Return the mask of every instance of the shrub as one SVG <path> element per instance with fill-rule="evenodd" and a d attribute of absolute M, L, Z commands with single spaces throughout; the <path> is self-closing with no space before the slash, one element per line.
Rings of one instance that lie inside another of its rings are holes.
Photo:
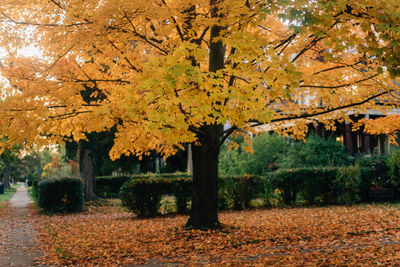
<path fill-rule="evenodd" d="M 83 190 L 84 186 L 82 180 L 79 178 L 66 177 L 64 178 L 47 178 L 43 180 L 38 183 L 38 203 L 39 207 L 43 208 L 46 212 L 55 213 L 61 213 L 74 212 L 82 210 L 83 205 L 84 201 L 83 197 L 84 195 Z"/>
<path fill-rule="evenodd" d="M 161 196 L 165 187 L 163 189 L 162 183 L 160 183 L 159 179 L 153 179 L 133 179 L 122 186 L 120 193 L 120 197 L 123 205 L 134 212 L 139 217 L 153 217 L 157 215 L 160 204 Z"/>
<path fill-rule="evenodd" d="M 337 166 L 347 165 L 351 163 L 351 161 L 349 157 L 346 153 L 343 145 L 339 142 L 330 137 L 326 139 L 320 136 L 316 135 L 310 135 L 306 140 L 306 142 L 300 141 L 294 143 L 289 149 L 285 158 L 283 158 L 281 165 L 285 168 L 314 167 Z"/>
<path fill-rule="evenodd" d="M 273 187 L 271 183 L 265 179 L 263 179 L 263 185 L 264 189 L 260 196 L 263 201 L 264 205 L 271 207 L 279 206 L 283 201 L 282 197 L 279 190 Z"/>
<path fill-rule="evenodd" d="M 262 185 L 262 180 L 260 176 L 255 176 L 245 175 L 243 176 L 224 176 L 219 179 L 219 208 L 222 209 L 230 208 L 228 209 L 241 210 L 250 207 L 250 201 L 254 198 L 262 194 L 263 189 Z"/>
<path fill-rule="evenodd" d="M 124 183 L 132 179 L 139 179 L 162 178 L 166 178 L 170 179 L 177 178 L 188 178 L 192 175 L 187 173 L 182 173 L 176 172 L 178 173 L 166 173 L 161 174 L 157 173 L 141 174 L 129 176 L 99 176 L 95 178 L 95 194 L 100 197 L 107 198 L 111 198 L 118 197 L 122 186 Z"/>
<path fill-rule="evenodd" d="M 273 171 L 279 168 L 279 163 L 286 154 L 289 148 L 288 141 L 286 137 L 278 135 L 274 133 L 267 133 L 258 135 L 253 138 L 252 143 L 253 152 L 251 155 L 251 159 L 245 166 L 246 173 L 250 174 L 259 175 L 264 175 L 269 172 Z"/>
<path fill-rule="evenodd" d="M 295 203 L 297 196 L 298 192 L 303 188 L 304 178 L 309 172 L 308 169 L 281 169 L 274 172 L 268 174 L 265 181 L 267 189 L 269 187 L 280 190 L 283 200 L 286 205 L 291 205 Z"/>
<path fill-rule="evenodd" d="M 160 204 L 161 196 L 165 194 L 175 195 L 177 208 L 178 213 L 185 213 L 187 210 L 187 202 L 191 194 L 191 186 L 192 182 L 191 178 L 182 177 L 178 178 L 166 178 L 157 177 L 153 178 L 134 178 L 124 184 L 121 189 L 120 196 L 123 205 L 127 207 L 131 210 L 136 213 L 138 217 L 153 217 L 157 215 Z"/>
<path fill-rule="evenodd" d="M 244 147 L 250 145 L 243 142 L 242 138 L 237 138 L 236 142 L 239 144 L 239 148 L 235 149 L 229 149 L 230 142 L 227 142 L 221 149 L 219 160 L 219 169 L 221 174 L 226 175 L 242 175 L 246 174 L 259 175 L 264 175 L 268 172 L 275 170 L 279 167 L 279 162 L 285 155 L 288 149 L 287 138 L 279 135 L 266 133 L 255 136 L 252 140 L 252 152 L 246 152 Z"/>
<path fill-rule="evenodd" d="M 127 181 L 131 179 L 130 177 L 126 176 L 101 176 L 95 178 L 95 183 L 94 190 L 96 195 L 100 197 L 107 198 L 113 198 L 118 197 L 121 188 L 123 184 Z"/>
<path fill-rule="evenodd" d="M 387 164 L 388 158 L 385 156 L 375 156 L 377 155 L 370 157 L 365 157 L 361 159 L 356 162 L 361 168 L 361 169 L 365 168 L 369 170 L 369 174 L 365 173 L 363 174 L 368 176 L 369 178 L 370 185 L 383 186 L 390 186 L 391 184 L 389 174 L 389 168 Z M 365 175 L 364 178 L 368 178 Z"/>
<path fill-rule="evenodd" d="M 182 177 L 180 178 L 176 178 L 171 180 L 170 184 L 171 190 L 176 199 L 176 205 L 177 213 L 181 214 L 185 214 L 188 212 L 187 205 L 187 204 L 191 197 L 192 193 L 192 179 L 187 177 Z"/>
<path fill-rule="evenodd" d="M 311 204 L 332 204 L 335 202 L 336 196 L 335 181 L 337 173 L 337 167 L 326 167 L 324 168 L 309 168 L 303 169 L 304 179 L 303 186 L 301 190 L 301 194 L 306 203 Z"/>
<path fill-rule="evenodd" d="M 399 192 L 400 190 L 400 150 L 395 150 L 390 156 L 387 160 L 387 165 L 389 169 L 389 181 L 390 183 L 397 192 Z"/>
<path fill-rule="evenodd" d="M 335 181 L 335 186 L 337 194 L 337 204 L 352 204 L 361 201 L 360 192 L 360 185 L 362 181 L 361 178 L 361 171 L 359 165 L 354 165 L 356 166 L 342 167 L 338 169 L 337 174 Z"/>
<path fill-rule="evenodd" d="M 283 200 L 286 205 L 293 205 L 296 201 L 298 193 L 301 193 L 302 198 L 309 204 L 331 204 L 335 202 L 335 182 L 337 171 L 337 167 L 327 167 L 325 168 L 308 168 L 286 169 L 280 169 L 266 176 L 265 187 L 265 193 L 268 194 L 266 201 L 269 202 L 268 197 L 272 197 L 276 198 L 276 189 L 278 189 L 281 195 Z"/>
<path fill-rule="evenodd" d="M 366 202 L 370 201 L 370 189 L 373 181 L 375 177 L 373 172 L 370 168 L 364 167 L 360 167 L 360 182 L 359 189 L 360 201 L 362 202 Z"/>

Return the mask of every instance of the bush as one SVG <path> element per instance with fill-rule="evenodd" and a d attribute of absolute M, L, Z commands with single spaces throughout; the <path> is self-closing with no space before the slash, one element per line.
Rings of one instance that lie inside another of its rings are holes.
<path fill-rule="evenodd" d="M 359 165 L 354 165 L 356 166 L 342 167 L 338 169 L 337 174 L 335 181 L 335 185 L 337 194 L 337 204 L 352 204 L 361 201 L 360 190 L 360 185 L 362 181 L 361 178 L 361 171 Z"/>
<path fill-rule="evenodd" d="M 346 153 L 343 145 L 339 142 L 330 137 L 326 139 L 320 136 L 316 135 L 310 135 L 306 140 L 306 142 L 300 141 L 294 143 L 289 149 L 285 158 L 283 158 L 281 165 L 285 168 L 314 167 L 337 166 L 348 165 L 352 162 L 349 157 Z"/>
<path fill-rule="evenodd" d="M 255 136 L 252 140 L 252 152 L 246 152 L 245 147 L 250 145 L 243 142 L 242 138 L 238 138 L 234 141 L 240 145 L 237 149 L 229 149 L 230 142 L 227 142 L 221 149 L 219 160 L 219 169 L 221 174 L 226 175 L 242 175 L 246 174 L 259 175 L 264 175 L 268 172 L 275 170 L 279 167 L 279 163 L 286 153 L 288 149 L 287 138 L 274 134 L 265 133 Z"/>
<path fill-rule="evenodd" d="M 360 166 L 362 170 L 363 168 L 368 169 L 370 173 L 369 174 L 365 173 L 363 174 L 365 174 L 364 178 L 370 177 L 369 178 L 370 185 L 381 186 L 390 186 L 391 184 L 389 176 L 389 168 L 387 164 L 388 158 L 385 156 L 373 156 L 371 157 L 365 157 L 357 161 L 356 164 Z"/>
<path fill-rule="evenodd" d="M 279 189 L 282 196 L 283 200 L 286 205 L 293 205 L 296 200 L 298 192 L 303 188 L 304 181 L 304 177 L 310 173 L 308 169 L 281 169 L 274 172 L 267 174 L 265 182 L 266 183 L 265 187 L 271 192 L 270 188 Z"/>
<path fill-rule="evenodd" d="M 186 177 L 182 177 L 180 178 L 176 178 L 171 180 L 170 185 L 171 190 L 176 199 L 176 203 L 177 213 L 181 214 L 185 214 L 189 212 L 187 206 L 188 202 L 191 198 L 192 194 L 192 178 Z"/>
<path fill-rule="evenodd" d="M 389 169 L 389 181 L 390 183 L 397 192 L 400 192 L 400 150 L 395 150 L 390 156 L 387 160 L 387 165 Z"/>
<path fill-rule="evenodd" d="M 190 189 L 192 182 L 191 178 L 182 177 L 180 178 L 163 178 L 157 177 L 155 178 L 134 178 L 124 184 L 121 189 L 120 196 L 123 205 L 127 207 L 131 210 L 136 213 L 138 217 L 153 217 L 157 215 L 160 204 L 161 196 L 165 194 L 175 195 L 177 203 L 177 209 L 181 214 L 186 212 L 187 201 L 191 193 Z"/>
<path fill-rule="evenodd" d="M 162 174 L 156 173 L 142 174 L 127 176 L 99 176 L 95 178 L 95 185 L 94 189 L 97 196 L 105 198 L 114 198 L 119 196 L 119 193 L 123 184 L 128 181 L 132 179 L 139 179 L 162 178 L 166 178 L 170 179 L 177 178 L 190 178 L 192 174 L 185 173 L 181 173 L 177 172 L 177 173 Z"/>
<path fill-rule="evenodd" d="M 177 212 L 181 214 L 187 213 L 187 208 L 192 192 L 192 178 L 186 177 L 170 178 L 159 177 L 145 178 L 134 178 L 124 184 L 121 189 L 120 196 L 123 205 L 127 207 L 134 212 L 140 217 L 152 217 L 157 215 L 162 195 L 171 195 L 175 196 L 176 202 Z M 229 176 L 220 178 L 218 181 L 219 186 L 218 199 L 218 204 L 220 209 L 236 209 L 238 210 L 250 207 L 250 201 L 256 197 L 262 195 L 263 191 L 263 183 L 261 177 L 257 176 Z"/>
<path fill-rule="evenodd" d="M 296 201 L 298 193 L 301 193 L 302 198 L 309 204 L 331 204 L 335 202 L 335 182 L 337 171 L 337 167 L 328 167 L 324 168 L 308 168 L 286 169 L 280 169 L 266 176 L 265 187 L 265 193 L 270 195 L 272 197 L 276 198 L 276 189 L 278 189 L 281 195 L 283 200 L 286 205 L 293 205 Z M 266 203 L 270 203 L 267 195 Z"/>
<path fill-rule="evenodd" d="M 370 189 L 373 181 L 375 177 L 373 172 L 370 168 L 364 167 L 360 167 L 360 182 L 359 189 L 360 201 L 362 202 L 366 202 L 370 201 Z"/>
<path fill-rule="evenodd" d="M 121 189 L 120 196 L 123 205 L 134 212 L 139 217 L 153 217 L 157 215 L 160 204 L 161 197 L 164 189 L 161 182 L 160 184 L 160 179 L 153 179 L 133 179 L 123 185 Z"/>
<path fill-rule="evenodd" d="M 336 198 L 336 194 L 335 181 L 337 174 L 337 167 L 326 167 L 324 168 L 309 168 L 303 170 L 304 174 L 304 180 L 303 187 L 301 191 L 301 194 L 306 203 L 311 204 L 331 204 L 335 203 Z"/>
<path fill-rule="evenodd" d="M 246 175 L 242 176 L 225 176 L 220 178 L 218 182 L 219 188 L 218 196 L 219 200 L 219 209 L 229 209 L 240 210 L 245 209 L 250 207 L 250 201 L 255 198 L 261 195 L 263 190 L 262 184 L 263 186 L 262 180 L 260 176 L 255 176 Z"/>
<path fill-rule="evenodd" d="M 246 173 L 250 174 L 259 175 L 264 175 L 269 172 L 273 171 L 279 168 L 279 164 L 282 159 L 286 154 L 289 148 L 288 142 L 288 138 L 278 135 L 274 133 L 267 133 L 255 136 L 252 141 L 253 154 L 251 155 L 251 159 L 245 166 Z"/>
<path fill-rule="evenodd" d="M 61 213 L 74 212 L 82 210 L 83 205 L 84 201 L 84 195 L 83 191 L 84 187 L 82 180 L 79 178 L 66 177 L 64 178 L 47 178 L 43 180 L 38 183 L 38 190 L 37 194 L 38 198 L 38 205 L 47 212 L 54 213 Z"/>
<path fill-rule="evenodd" d="M 123 184 L 131 179 L 131 177 L 127 176 L 102 176 L 100 177 L 96 177 L 95 179 L 95 183 L 94 190 L 96 195 L 100 197 L 107 198 L 113 198 L 118 197 L 121 188 Z"/>

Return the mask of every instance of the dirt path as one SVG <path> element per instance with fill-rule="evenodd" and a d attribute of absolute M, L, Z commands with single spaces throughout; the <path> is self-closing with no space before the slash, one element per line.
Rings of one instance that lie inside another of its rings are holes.
<path fill-rule="evenodd" d="M 18 187 L 17 191 L 11 199 L 7 208 L 8 209 L 4 215 L 0 217 L 0 266 L 35 266 L 34 259 L 40 255 L 38 251 L 35 248 L 35 231 L 31 221 L 31 215 L 28 208 L 32 201 L 28 196 L 25 184 L 23 184 Z"/>

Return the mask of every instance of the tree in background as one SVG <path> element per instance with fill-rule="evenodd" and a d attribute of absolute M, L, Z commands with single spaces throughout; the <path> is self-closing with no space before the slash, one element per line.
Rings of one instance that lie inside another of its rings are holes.
<path fill-rule="evenodd" d="M 197 228 L 214 228 L 220 225 L 217 214 L 217 183 L 219 147 L 232 133 L 239 129 L 251 132 L 254 126 L 267 125 L 266 131 L 272 130 L 302 138 L 311 119 L 324 123 L 327 129 L 334 128 L 333 119 L 348 118 L 349 111 L 384 110 L 392 108 L 392 102 L 386 101 L 396 89 L 391 80 L 399 75 L 400 39 L 397 10 L 400 4 L 397 0 L 378 1 L 371 4 L 370 0 L 350 1 L 309 1 L 209 0 L 191 1 L 153 0 L 149 1 L 95 0 L 82 1 L 44 0 L 27 1 L 3 0 L 0 5 L 1 29 L 0 45 L 9 52 L 2 62 L 2 75 L 8 79 L 10 87 L 6 89 L 1 104 L 0 132 L 10 138 L 8 143 L 43 144 L 62 141 L 63 136 L 72 136 L 75 141 L 86 138 L 87 133 L 104 131 L 116 127 L 114 145 L 110 153 L 113 159 L 125 154 L 148 155 L 152 150 L 170 156 L 191 143 L 193 152 L 193 187 L 191 211 L 187 226 Z M 106 96 L 86 102 L 81 93 L 89 83 Z M 29 45 L 38 47 L 43 55 L 31 58 L 23 57 L 18 50 Z M 388 105 L 376 105 L 376 99 Z M 223 124 L 232 125 L 225 130 Z"/>
<path fill-rule="evenodd" d="M 332 137 L 325 138 L 317 135 L 312 134 L 304 141 L 294 142 L 287 152 L 286 156 L 282 159 L 281 166 L 284 168 L 315 167 L 334 166 L 345 166 L 351 164 L 351 159 L 347 154 L 343 145 Z"/>
<path fill-rule="evenodd" d="M 219 157 L 219 172 L 226 175 L 238 175 L 249 174 L 264 175 L 268 172 L 275 170 L 279 168 L 289 149 L 289 139 L 273 133 L 267 133 L 255 136 L 249 143 L 244 142 L 244 138 L 237 138 L 230 140 L 223 145 Z M 236 143 L 236 149 L 234 143 Z"/>
<path fill-rule="evenodd" d="M 19 157 L 18 157 L 21 147 L 20 145 L 15 145 L 11 148 L 7 149 L 6 148 L 0 156 L 0 164 L 2 171 L 2 179 L 4 186 L 5 189 L 10 188 L 10 176 L 13 169 L 15 169 L 16 165 L 18 165 Z"/>

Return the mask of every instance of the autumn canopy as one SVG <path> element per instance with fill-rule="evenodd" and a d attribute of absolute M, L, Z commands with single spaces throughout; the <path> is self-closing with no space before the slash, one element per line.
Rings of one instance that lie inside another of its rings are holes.
<path fill-rule="evenodd" d="M 253 126 L 273 123 L 276 131 L 283 131 L 302 137 L 309 123 L 317 120 L 331 127 L 333 119 L 345 119 L 350 112 L 360 112 L 369 108 L 387 110 L 393 107 L 393 101 L 384 101 L 396 97 L 398 88 L 393 82 L 400 73 L 400 24 L 400 4 L 398 0 L 368 1 L 252 0 L 153 0 L 149 1 L 95 0 L 3 0 L 0 4 L 0 45 L 7 51 L 2 59 L 1 73 L 6 79 L 0 104 L 0 132 L 10 143 L 41 144 L 60 141 L 70 136 L 76 140 L 84 138 L 86 132 L 101 131 L 116 127 L 115 143 L 110 155 L 113 159 L 124 153 L 140 154 L 155 150 L 167 156 L 173 154 L 185 144 L 193 143 L 194 174 L 193 204 L 188 226 L 210 228 L 218 226 L 216 199 L 217 181 L 217 162 L 219 147 L 228 136 L 238 129 L 252 131 Z M 35 47 L 42 53 L 33 57 L 24 57 L 20 50 L 28 46 Z M 289 121 L 297 122 L 281 129 Z"/>

